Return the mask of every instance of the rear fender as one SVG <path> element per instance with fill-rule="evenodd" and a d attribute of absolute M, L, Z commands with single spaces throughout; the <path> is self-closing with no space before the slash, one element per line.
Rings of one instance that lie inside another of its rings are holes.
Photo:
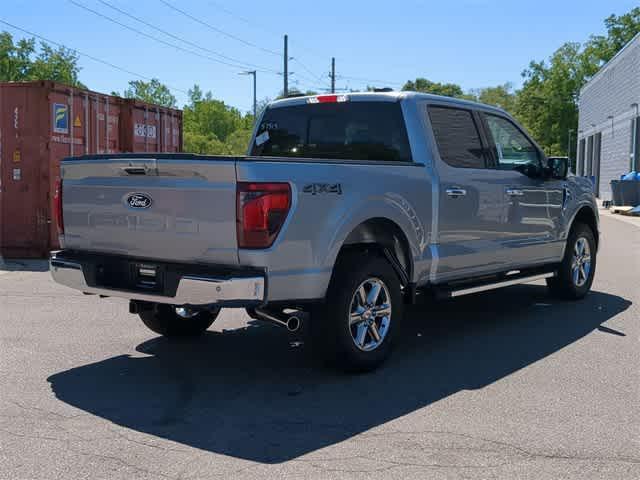
<path fill-rule="evenodd" d="M 339 220 L 333 236 L 329 241 L 326 256 L 322 263 L 327 267 L 331 268 L 335 265 L 337 258 L 349 235 L 361 225 L 369 220 L 379 218 L 388 220 L 397 225 L 404 235 L 407 241 L 409 253 L 409 261 L 414 265 L 422 259 L 428 244 L 428 237 L 427 228 L 423 223 L 410 203 L 401 195 L 389 193 L 383 196 L 366 198 L 350 209 Z M 409 270 L 415 272 L 415 267 Z M 416 280 L 412 277 L 411 282 Z"/>

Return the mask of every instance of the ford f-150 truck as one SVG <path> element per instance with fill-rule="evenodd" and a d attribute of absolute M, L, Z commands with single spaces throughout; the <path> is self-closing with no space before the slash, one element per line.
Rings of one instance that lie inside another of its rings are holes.
<path fill-rule="evenodd" d="M 388 357 L 401 325 L 404 305 L 428 297 L 453 297 L 545 278 L 551 294 L 567 299 L 580 299 L 588 293 L 594 277 L 599 237 L 598 212 L 590 180 L 568 175 L 567 158 L 549 158 L 511 116 L 498 108 L 461 100 L 411 92 L 373 92 L 288 98 L 270 103 L 257 121 L 247 156 L 205 156 L 186 154 L 112 154 L 67 158 L 61 164 L 61 180 L 55 200 L 62 250 L 52 253 L 50 264 L 55 281 L 86 293 L 130 299 L 130 309 L 153 331 L 166 336 L 187 336 L 204 332 L 224 307 L 245 308 L 252 318 L 269 321 L 296 331 L 304 320 L 325 356 L 341 369 L 372 370 Z"/>

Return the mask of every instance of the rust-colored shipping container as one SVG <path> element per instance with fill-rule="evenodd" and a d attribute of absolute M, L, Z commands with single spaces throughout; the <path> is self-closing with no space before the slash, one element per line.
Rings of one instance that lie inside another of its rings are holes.
<path fill-rule="evenodd" d="M 122 144 L 129 152 L 182 152 L 182 111 L 144 103 L 137 100 L 128 99 L 123 102 L 121 118 L 121 138 Z"/>
<path fill-rule="evenodd" d="M 57 231 L 52 216 L 52 206 L 55 184 L 60 175 L 60 161 L 66 157 L 84 154 L 157 151 L 180 152 L 182 144 L 182 112 L 155 106 L 46 81 L 23 83 L 0 83 L 0 256 L 11 258 L 46 257 L 49 251 L 58 247 Z M 130 132 L 137 127 L 147 135 L 139 137 Z M 144 112 L 150 112 L 144 122 Z"/>

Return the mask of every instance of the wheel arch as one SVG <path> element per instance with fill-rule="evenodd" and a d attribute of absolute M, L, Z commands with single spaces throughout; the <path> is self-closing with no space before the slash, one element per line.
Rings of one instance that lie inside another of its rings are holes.
<path fill-rule="evenodd" d="M 414 263 L 408 238 L 400 226 L 394 221 L 384 217 L 372 217 L 358 224 L 347 236 L 341 246 L 336 263 L 344 253 L 357 249 L 374 249 L 387 258 L 401 278 L 401 283 L 405 286 L 410 283 L 413 276 Z"/>
<path fill-rule="evenodd" d="M 571 222 L 569 232 L 577 223 L 581 223 L 587 225 L 592 231 L 594 238 L 596 242 L 596 248 L 599 244 L 599 232 L 597 215 L 596 214 L 592 207 L 588 205 L 584 205 L 578 209 L 573 218 Z"/>

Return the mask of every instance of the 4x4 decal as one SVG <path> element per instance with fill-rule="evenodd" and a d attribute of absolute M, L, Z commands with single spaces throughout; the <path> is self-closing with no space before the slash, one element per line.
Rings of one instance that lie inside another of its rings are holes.
<path fill-rule="evenodd" d="M 314 183 L 312 184 L 308 184 L 304 186 L 303 191 L 305 193 L 309 193 L 313 195 L 320 194 L 333 194 L 342 195 L 342 187 L 340 183 L 333 184 L 319 183 Z"/>

